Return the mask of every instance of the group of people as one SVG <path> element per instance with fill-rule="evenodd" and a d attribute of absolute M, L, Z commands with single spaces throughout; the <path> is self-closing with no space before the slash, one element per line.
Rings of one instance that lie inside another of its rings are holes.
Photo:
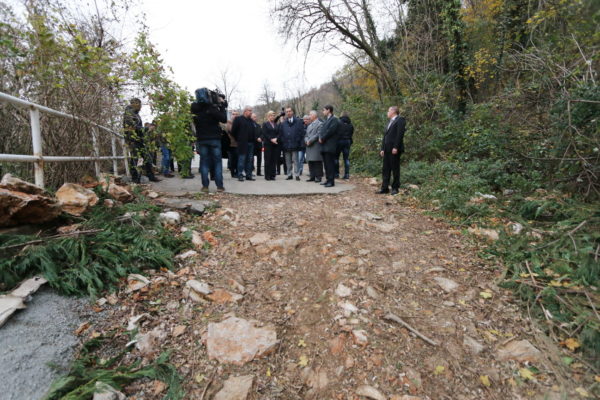
<path fill-rule="evenodd" d="M 315 182 L 327 187 L 335 187 L 335 179 L 340 177 L 339 157 L 344 157 L 344 179 L 349 179 L 350 162 L 349 157 L 354 128 L 348 115 L 344 114 L 339 118 L 335 116 L 333 106 L 327 104 L 322 110 L 322 120 L 315 109 L 301 119 L 296 116 L 292 107 L 285 108 L 278 114 L 273 111 L 266 112 L 265 120 L 261 125 L 251 106 L 246 106 L 241 113 L 233 111 L 228 121 L 226 107 L 214 106 L 199 110 L 192 105 L 193 120 L 192 129 L 196 137 L 195 148 L 200 157 L 200 171 L 203 192 L 208 192 L 210 181 L 214 180 L 218 191 L 224 191 L 222 158 L 228 158 L 227 166 L 232 176 L 240 181 L 254 181 L 256 176 L 261 176 L 261 166 L 264 152 L 264 180 L 273 181 L 280 172 L 283 164 L 285 179 L 301 181 L 304 162 L 308 164 L 308 182 Z M 381 193 L 397 194 L 400 184 L 400 156 L 404 151 L 403 138 L 407 121 L 400 115 L 398 107 L 392 106 L 388 110 L 389 121 L 384 134 L 380 154 L 383 159 Z M 132 180 L 139 183 L 140 175 L 138 168 L 143 169 L 151 181 L 158 181 L 152 170 L 152 162 L 144 150 L 144 136 L 155 127 L 151 124 L 144 128 L 139 113 L 142 103 L 137 99 L 132 99 L 124 114 L 123 124 L 126 138 L 131 154 L 131 170 Z M 163 156 L 163 174 L 172 178 L 172 159 L 168 145 L 160 143 Z"/>
<path fill-rule="evenodd" d="M 264 123 L 260 124 L 251 106 L 245 107 L 241 115 L 236 112 L 232 112 L 232 119 L 228 121 L 226 131 L 229 141 L 228 167 L 232 176 L 240 181 L 255 181 L 254 169 L 254 159 L 256 155 L 256 175 L 261 176 L 262 153 L 264 153 L 264 180 L 275 180 L 283 165 L 287 180 L 300 180 L 303 173 L 304 162 L 308 162 L 309 174 L 307 181 L 321 183 L 327 187 L 335 186 L 335 178 L 339 176 L 335 161 L 341 153 L 344 157 L 345 168 L 344 179 L 349 179 L 349 150 L 354 129 L 348 116 L 342 117 L 342 121 L 333 115 L 333 106 L 328 105 L 323 108 L 323 122 L 318 117 L 318 113 L 313 110 L 302 119 L 295 116 L 294 110 L 290 107 L 285 108 L 278 116 L 274 111 L 267 112 Z M 202 146 L 203 138 L 197 129 L 198 146 Z M 348 143 L 347 148 L 341 148 L 342 143 Z M 347 140 L 339 141 L 342 134 Z M 209 160 L 217 163 L 221 160 Z"/>

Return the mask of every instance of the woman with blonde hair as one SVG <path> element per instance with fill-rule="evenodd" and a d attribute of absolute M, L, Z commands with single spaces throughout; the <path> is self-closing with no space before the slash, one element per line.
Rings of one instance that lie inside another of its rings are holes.
<path fill-rule="evenodd" d="M 268 111 L 265 117 L 266 121 L 262 124 L 262 141 L 264 145 L 264 160 L 265 180 L 275 180 L 277 163 L 280 151 L 279 140 L 279 128 L 277 123 L 281 115 L 277 115 L 274 111 Z"/>

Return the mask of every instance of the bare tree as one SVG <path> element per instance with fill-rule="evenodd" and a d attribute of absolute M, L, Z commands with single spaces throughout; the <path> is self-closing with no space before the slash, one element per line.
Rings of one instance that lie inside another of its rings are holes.
<path fill-rule="evenodd" d="M 219 72 L 219 77 L 215 85 L 226 97 L 229 102 L 233 102 L 234 97 L 239 94 L 238 91 L 239 85 L 241 78 L 237 75 L 231 71 L 229 65 Z"/>
<path fill-rule="evenodd" d="M 376 78 L 380 90 L 384 92 L 395 92 L 397 88 L 396 82 L 393 78 L 392 67 L 388 59 L 384 37 L 385 33 L 378 29 L 374 16 L 375 8 L 374 1 L 364 0 L 274 0 L 273 11 L 280 23 L 279 32 L 287 40 L 295 40 L 298 47 L 304 46 L 307 52 L 316 44 L 320 44 L 325 51 L 335 49 L 343 54 L 360 67 Z M 382 0 L 376 5 L 381 8 L 385 6 L 389 10 L 393 5 L 399 9 L 390 18 L 397 19 L 401 12 L 400 3 L 396 2 L 390 3 Z"/>
<path fill-rule="evenodd" d="M 262 91 L 259 97 L 258 101 L 266 106 L 266 108 L 270 108 L 275 104 L 276 100 L 276 93 L 271 88 L 269 82 L 265 81 L 263 84 Z"/>

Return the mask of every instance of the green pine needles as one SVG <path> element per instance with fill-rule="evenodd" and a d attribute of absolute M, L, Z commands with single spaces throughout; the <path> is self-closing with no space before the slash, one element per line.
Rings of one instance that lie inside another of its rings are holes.
<path fill-rule="evenodd" d="M 129 273 L 140 272 L 146 269 L 170 268 L 176 253 L 189 246 L 189 239 L 178 237 L 162 226 L 158 219 L 159 208 L 143 200 L 109 209 L 98 205 L 85 215 L 85 220 L 81 223 L 80 230 L 101 230 L 92 234 L 69 237 L 49 239 L 37 244 L 32 244 L 20 247 L 8 247 L 26 243 L 41 238 L 21 235 L 0 235 L 0 289 L 8 290 L 24 279 L 37 274 L 41 275 L 48 280 L 50 286 L 65 295 L 88 295 L 92 297 L 98 297 L 102 291 L 112 289 L 121 278 L 126 277 Z"/>

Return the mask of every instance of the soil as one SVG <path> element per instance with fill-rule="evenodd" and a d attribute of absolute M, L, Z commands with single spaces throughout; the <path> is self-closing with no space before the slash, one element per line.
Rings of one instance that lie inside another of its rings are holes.
<path fill-rule="evenodd" d="M 524 316 L 512 292 L 495 285 L 504 269 L 478 257 L 477 250 L 486 243 L 476 243 L 462 233 L 399 200 L 408 197 L 407 192 L 395 197 L 375 194 L 375 188 L 362 178 L 352 178 L 355 190 L 335 195 L 273 197 L 221 194 L 206 196 L 222 206 L 201 217 L 187 215 L 182 225 L 203 234 L 204 244 L 197 255 L 180 262 L 174 272 L 162 271 L 147 275 L 152 284 L 134 293 L 119 292 L 117 304 L 104 303 L 107 318 L 91 327 L 90 332 L 117 330 L 117 336 L 104 351 L 114 353 L 131 339 L 125 329 L 131 316 L 147 313 L 138 330 L 144 334 L 156 328 L 167 334 L 155 351 L 172 350 L 171 360 L 183 378 L 188 399 L 211 399 L 228 377 L 250 375 L 255 377 L 248 399 L 363 399 L 355 393 L 362 384 L 376 389 L 387 399 L 402 399 L 405 394 L 422 399 L 460 399 L 565 398 L 574 392 L 552 354 L 560 354 Z M 221 321 L 230 315 L 257 321 L 259 326 L 273 327 L 280 344 L 268 355 L 240 366 L 209 360 L 204 338 L 209 323 Z M 238 301 L 191 300 L 185 293 L 185 283 L 192 278 L 244 296 Z M 498 350 L 508 344 L 525 339 L 542 352 L 532 361 L 499 360 Z M 123 390 L 132 399 L 160 399 L 165 392 L 161 384 L 141 380 Z M 436 345 L 430 344 L 403 326 L 383 317 L 392 312 Z M 442 288 L 445 281 L 436 278 L 448 278 L 459 286 Z M 533 373 L 532 379 L 525 378 L 523 368 Z M 128 355 L 132 359 L 141 356 L 136 350 Z"/>

